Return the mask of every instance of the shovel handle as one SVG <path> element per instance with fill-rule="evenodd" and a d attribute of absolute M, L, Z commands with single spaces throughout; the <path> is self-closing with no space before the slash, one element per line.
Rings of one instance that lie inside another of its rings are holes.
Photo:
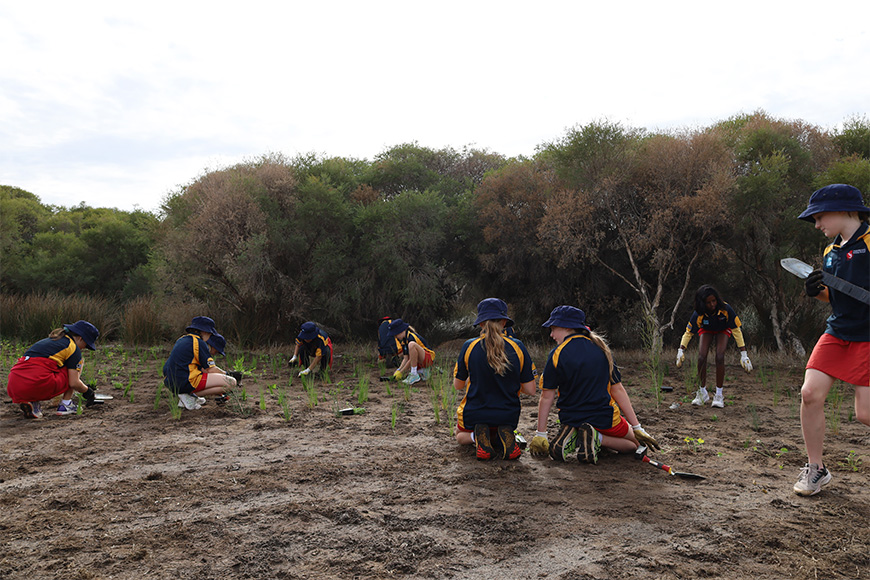
<path fill-rule="evenodd" d="M 673 469 L 669 466 L 660 462 L 650 459 L 648 456 L 644 455 L 642 459 L 644 463 L 645 462 L 665 471 L 671 475 L 674 475 Z"/>

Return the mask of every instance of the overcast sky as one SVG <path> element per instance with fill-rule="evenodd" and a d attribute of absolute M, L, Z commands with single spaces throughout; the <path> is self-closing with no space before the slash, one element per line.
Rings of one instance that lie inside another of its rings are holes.
<path fill-rule="evenodd" d="M 388 147 L 412 141 L 431 148 L 474 146 L 510 156 L 534 155 L 536 146 L 562 136 L 569 127 L 602 119 L 654 130 L 709 125 L 735 115 L 762 109 L 774 116 L 835 128 L 849 117 L 866 115 L 870 104 L 870 2 L 863 0 L 824 3 L 797 1 L 666 2 L 502 1 L 268 1 L 76 2 L 0 0 L 0 184 L 25 188 L 47 204 L 157 210 L 164 197 L 206 172 L 273 152 L 372 159 Z"/>

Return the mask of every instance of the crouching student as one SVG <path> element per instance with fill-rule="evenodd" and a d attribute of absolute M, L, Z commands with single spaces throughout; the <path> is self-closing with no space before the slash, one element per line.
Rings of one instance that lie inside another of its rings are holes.
<path fill-rule="evenodd" d="M 488 298 L 478 304 L 478 316 L 473 325 L 480 327 L 480 336 L 465 342 L 460 350 L 454 372 L 454 389 L 466 391 L 457 411 L 457 442 L 464 445 L 476 444 L 476 455 L 479 460 L 488 460 L 495 457 L 512 460 L 519 458 L 522 452 L 513 435 L 518 425 L 521 409 L 520 392 L 534 396 L 536 389 L 531 358 L 523 342 L 504 335 L 504 329 L 513 325 L 513 320 L 508 317 L 506 304 L 498 298 Z"/>
<path fill-rule="evenodd" d="M 210 354 L 213 358 L 218 354 L 225 357 L 226 339 L 218 333 L 210 335 L 206 342 L 209 347 Z M 239 371 L 225 371 L 225 374 L 235 379 L 238 386 L 241 386 L 242 378 L 243 374 Z M 227 392 L 215 398 L 215 402 L 218 404 L 226 404 L 229 400 L 229 396 Z"/>
<path fill-rule="evenodd" d="M 638 421 L 614 364 L 611 351 L 602 337 L 586 327 L 584 311 L 566 305 L 555 308 L 543 326 L 550 329 L 550 336 L 558 344 L 550 353 L 542 378 L 542 391 L 539 403 L 537 432 L 530 445 L 530 452 L 537 457 L 548 455 L 558 461 L 566 461 L 575 451 L 580 462 L 597 463 L 600 449 L 604 447 L 620 452 L 634 452 L 639 446 L 639 441 L 655 449 L 659 448 L 658 443 L 643 428 Z M 558 392 L 560 431 L 550 442 L 547 438 L 547 419 Z"/>
<path fill-rule="evenodd" d="M 95 392 L 81 380 L 84 349 L 95 350 L 95 342 L 99 335 L 99 330 L 89 322 L 81 320 L 73 324 L 68 324 L 51 332 L 48 337 L 33 344 L 13 366 L 8 376 L 7 391 L 13 402 L 19 405 L 26 418 L 42 418 L 41 402 L 62 395 L 56 414 L 63 416 L 77 413 L 78 409 L 73 397 L 75 392 L 81 393 L 88 408 L 97 402 Z"/>
<path fill-rule="evenodd" d="M 423 337 L 408 323 L 396 318 L 390 325 L 388 334 L 396 339 L 401 346 L 402 362 L 392 377 L 397 381 L 407 374 L 403 381 L 407 384 L 413 384 L 422 380 L 428 380 L 430 371 L 429 367 L 434 363 L 435 351 L 431 349 Z"/>
<path fill-rule="evenodd" d="M 317 371 L 323 372 L 332 367 L 333 357 L 333 344 L 325 330 L 321 329 L 313 322 L 308 321 L 302 324 L 296 339 L 294 353 L 289 362 L 291 366 L 295 364 L 304 367 L 297 375 L 301 377 Z"/>
<path fill-rule="evenodd" d="M 193 318 L 184 335 L 177 340 L 163 368 L 164 384 L 168 389 L 179 397 L 179 406 L 191 410 L 200 409 L 207 396 L 215 396 L 225 400 L 225 395 L 237 385 L 237 380 L 215 365 L 207 340 L 217 333 L 212 318 L 198 316 Z"/>
<path fill-rule="evenodd" d="M 389 327 L 393 320 L 390 316 L 382 317 L 378 330 L 378 344 L 379 362 L 383 362 L 389 368 L 395 368 L 400 366 L 402 358 L 398 355 L 401 350 L 401 344 L 396 337 L 389 334 Z"/>

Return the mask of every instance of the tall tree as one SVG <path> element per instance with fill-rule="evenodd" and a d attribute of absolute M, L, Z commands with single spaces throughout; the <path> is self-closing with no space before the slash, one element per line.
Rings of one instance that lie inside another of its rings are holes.
<path fill-rule="evenodd" d="M 642 132 L 606 122 L 598 122 L 570 130 L 563 140 L 549 146 L 543 153 L 555 160 L 560 174 L 568 186 L 553 198 L 538 229 L 542 243 L 558 256 L 560 265 L 567 268 L 579 261 L 595 264 L 620 280 L 635 294 L 648 329 L 652 353 L 661 352 L 663 332 L 673 327 L 676 313 L 686 296 L 694 266 L 705 252 L 710 250 L 714 234 L 724 221 L 727 195 L 733 185 L 727 150 L 715 136 L 707 132 L 644 136 Z M 625 255 L 622 261 L 612 258 L 615 252 Z"/>

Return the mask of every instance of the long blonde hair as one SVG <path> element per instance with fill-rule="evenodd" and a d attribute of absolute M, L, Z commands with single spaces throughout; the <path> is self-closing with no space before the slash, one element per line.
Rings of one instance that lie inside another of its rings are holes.
<path fill-rule="evenodd" d="M 577 330 L 579 334 L 588 336 L 593 343 L 603 351 L 607 359 L 609 367 L 609 374 L 612 375 L 614 367 L 612 352 L 604 336 L 586 328 Z"/>
<path fill-rule="evenodd" d="M 502 326 L 499 320 L 487 320 L 482 325 L 481 332 L 485 334 L 485 348 L 487 356 L 487 361 L 489 365 L 498 375 L 503 376 L 507 373 L 511 366 L 510 362 L 505 351 L 505 342 L 502 332 Z"/>
<path fill-rule="evenodd" d="M 65 328 L 61 327 L 62 328 L 57 328 L 51 331 L 48 337 L 53 340 L 56 340 L 64 336 L 69 336 Z"/>

